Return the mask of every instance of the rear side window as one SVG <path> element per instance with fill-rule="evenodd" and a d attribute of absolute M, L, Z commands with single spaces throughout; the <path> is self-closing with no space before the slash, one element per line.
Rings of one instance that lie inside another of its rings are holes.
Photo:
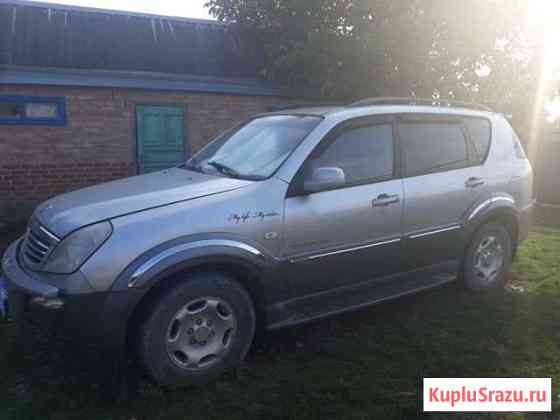
<path fill-rule="evenodd" d="M 400 140 L 402 145 L 405 170 L 407 176 L 412 176 L 461 168 L 468 165 L 468 152 L 466 140 L 460 122 L 412 122 L 402 121 L 399 127 Z"/>
<path fill-rule="evenodd" d="M 391 124 L 380 124 L 349 129 L 338 136 L 324 151 L 316 160 L 312 161 L 312 168 L 323 166 L 334 166 L 343 168 L 348 184 L 356 184 L 393 177 L 394 150 L 393 145 L 393 132 Z"/>
<path fill-rule="evenodd" d="M 475 155 L 472 157 L 476 164 L 480 164 L 484 162 L 489 152 L 491 139 L 491 128 L 490 123 L 488 120 L 480 118 L 465 118 L 464 122 L 474 147 Z"/>

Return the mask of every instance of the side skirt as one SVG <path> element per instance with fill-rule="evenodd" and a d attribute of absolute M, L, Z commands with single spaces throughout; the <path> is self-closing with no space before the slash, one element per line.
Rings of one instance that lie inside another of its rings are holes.
<path fill-rule="evenodd" d="M 441 264 L 409 272 L 366 281 L 352 285 L 284 301 L 271 306 L 266 310 L 269 321 L 267 329 L 273 330 L 304 323 L 327 317 L 361 309 L 369 306 L 444 285 L 457 279 L 458 267 L 457 261 L 451 261 Z"/>

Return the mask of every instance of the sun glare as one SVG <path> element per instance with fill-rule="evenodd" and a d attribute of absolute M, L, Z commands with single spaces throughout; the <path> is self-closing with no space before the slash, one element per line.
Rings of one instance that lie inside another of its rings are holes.
<path fill-rule="evenodd" d="M 527 0 L 529 5 L 529 26 L 538 39 L 542 40 L 541 74 L 535 104 L 531 137 L 528 146 L 529 157 L 535 158 L 537 153 L 540 134 L 541 122 L 543 118 L 542 111 L 544 108 L 546 114 L 545 116 L 549 122 L 560 116 L 557 106 L 550 106 L 551 103 L 550 98 L 554 82 L 557 82 L 557 78 L 560 68 L 560 0 Z"/>
<path fill-rule="evenodd" d="M 546 66 L 543 70 L 546 72 L 545 76 L 549 79 L 553 79 L 557 73 L 560 66 L 560 0 L 529 0 L 529 24 L 531 28 L 537 35 L 543 37 L 544 59 Z"/>
<path fill-rule="evenodd" d="M 545 109 L 547 116 L 547 120 L 551 123 L 555 123 L 559 121 L 560 119 L 560 97 L 557 97 L 553 99 L 548 101 L 545 105 Z"/>

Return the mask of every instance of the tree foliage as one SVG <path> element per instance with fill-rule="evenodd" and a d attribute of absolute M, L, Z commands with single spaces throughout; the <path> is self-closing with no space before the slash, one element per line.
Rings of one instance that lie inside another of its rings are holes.
<path fill-rule="evenodd" d="M 207 5 L 214 16 L 223 21 L 240 23 L 255 31 L 265 44 L 268 59 L 262 73 L 268 78 L 295 86 L 307 86 L 320 91 L 324 97 L 351 99 L 369 96 L 394 96 L 445 97 L 486 102 L 501 108 L 515 109 L 517 114 L 527 118 L 533 108 L 534 96 L 539 76 L 538 42 L 532 39 L 527 27 L 527 0 L 247 0 L 208 0 Z"/>

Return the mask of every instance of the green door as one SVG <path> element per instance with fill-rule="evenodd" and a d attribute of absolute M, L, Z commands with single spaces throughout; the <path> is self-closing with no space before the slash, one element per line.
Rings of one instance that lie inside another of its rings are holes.
<path fill-rule="evenodd" d="M 139 173 L 147 173 L 165 169 L 184 163 L 188 156 L 187 150 L 185 146 L 184 129 L 184 111 L 182 107 L 160 106 L 137 106 L 137 144 Z"/>

